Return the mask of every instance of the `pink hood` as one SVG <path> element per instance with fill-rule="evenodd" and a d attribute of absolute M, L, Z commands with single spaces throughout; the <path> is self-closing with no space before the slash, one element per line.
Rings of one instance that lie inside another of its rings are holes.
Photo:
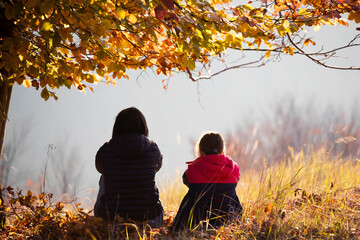
<path fill-rule="evenodd" d="M 239 179 L 240 174 L 238 165 L 229 157 L 225 155 L 211 154 L 213 155 L 202 156 L 191 162 L 187 162 L 188 168 L 185 173 L 189 183 L 237 183 Z"/>

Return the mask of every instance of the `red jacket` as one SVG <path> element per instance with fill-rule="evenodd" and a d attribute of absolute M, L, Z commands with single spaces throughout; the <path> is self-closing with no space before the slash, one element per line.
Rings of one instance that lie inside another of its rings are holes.
<path fill-rule="evenodd" d="M 191 162 L 187 162 L 188 168 L 185 173 L 189 184 L 198 183 L 237 183 L 240 176 L 239 167 L 232 159 L 225 155 L 211 154 L 212 155 L 202 156 Z"/>
<path fill-rule="evenodd" d="M 236 186 L 240 176 L 239 167 L 235 162 L 225 155 L 211 154 L 213 155 L 202 156 L 191 162 L 188 162 L 188 167 L 183 176 L 184 183 L 190 188 L 181 203 L 176 216 L 174 219 L 171 229 L 175 231 L 187 228 L 192 229 L 203 220 L 208 219 L 210 225 L 216 228 L 222 225 L 225 221 L 238 219 L 241 215 L 242 211 L 242 207 L 236 192 Z"/>

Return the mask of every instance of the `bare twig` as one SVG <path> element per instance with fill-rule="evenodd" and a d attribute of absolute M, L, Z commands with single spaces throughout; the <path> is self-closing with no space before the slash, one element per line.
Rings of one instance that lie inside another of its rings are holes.
<path fill-rule="evenodd" d="M 186 72 L 187 72 L 190 79 L 194 82 L 205 79 L 211 79 L 211 78 L 228 71 L 230 70 L 242 68 L 256 68 L 261 67 L 266 65 L 266 63 L 261 61 L 264 59 L 264 56 L 261 56 L 260 59 L 253 61 L 241 64 L 235 65 L 230 67 L 226 67 L 223 69 L 214 73 L 207 75 L 197 76 L 199 77 L 194 77 L 190 70 L 187 67 Z"/>
<path fill-rule="evenodd" d="M 354 66 L 346 67 L 342 67 L 329 65 L 314 57 L 310 54 L 307 53 L 303 50 L 295 43 L 294 43 L 289 34 L 287 34 L 288 39 L 295 48 L 303 55 L 307 57 L 314 62 L 326 68 L 334 69 L 339 70 L 360 70 L 360 67 L 352 67 Z M 338 49 L 343 49 L 347 47 L 347 46 L 349 47 L 358 45 L 360 44 L 355 44 L 357 45 L 348 45 Z M 335 52 L 335 50 L 331 50 L 330 52 Z M 348 43 L 351 44 L 351 43 L 352 42 Z"/>

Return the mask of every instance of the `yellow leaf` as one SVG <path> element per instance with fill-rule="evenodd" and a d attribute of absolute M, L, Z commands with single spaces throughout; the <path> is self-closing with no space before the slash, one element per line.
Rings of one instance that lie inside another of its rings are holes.
<path fill-rule="evenodd" d="M 194 60 L 190 58 L 191 59 L 187 59 L 186 61 L 186 65 L 190 70 L 194 70 L 195 68 L 195 61 Z"/>
<path fill-rule="evenodd" d="M 106 3 L 107 6 L 111 9 L 115 9 L 115 6 L 113 2 L 112 4 L 112 2 L 108 0 Z"/>
<path fill-rule="evenodd" d="M 120 18 L 123 19 L 125 18 L 126 13 L 123 9 L 117 8 L 117 13 Z"/>
<path fill-rule="evenodd" d="M 271 54 L 271 50 L 268 50 L 265 54 L 265 58 L 268 59 L 269 58 Z"/>
<path fill-rule="evenodd" d="M 254 8 L 252 5 L 246 4 L 242 6 L 244 7 L 243 8 L 247 10 L 253 10 Z"/>
<path fill-rule="evenodd" d="M 317 32 L 320 30 L 321 26 L 322 25 L 317 25 L 315 26 L 314 27 L 314 31 Z"/>
<path fill-rule="evenodd" d="M 46 31 L 48 31 L 52 29 L 52 24 L 50 22 L 46 21 L 45 23 L 44 21 L 41 27 L 41 30 Z"/>
<path fill-rule="evenodd" d="M 26 80 L 23 81 L 22 85 L 25 87 L 30 88 L 32 85 L 31 81 L 26 79 Z"/>
<path fill-rule="evenodd" d="M 288 28 L 290 26 L 290 22 L 288 20 L 284 20 L 283 22 L 283 26 L 284 28 Z"/>
<path fill-rule="evenodd" d="M 94 74 L 94 78 L 95 76 L 94 81 L 95 86 L 97 83 L 98 82 L 102 81 L 101 80 L 101 78 L 98 74 Z"/>
<path fill-rule="evenodd" d="M 294 55 L 294 51 L 295 49 L 291 47 L 289 47 L 288 52 L 292 57 Z"/>
<path fill-rule="evenodd" d="M 246 41 L 247 44 L 250 49 L 255 49 L 254 44 L 250 42 Z"/>
<path fill-rule="evenodd" d="M 305 15 L 303 14 L 307 13 L 307 8 L 301 8 L 298 13 L 300 15 Z"/>
<path fill-rule="evenodd" d="M 129 14 L 129 19 L 128 19 L 130 23 L 134 24 L 135 22 L 136 24 L 137 19 L 135 15 L 131 14 L 130 16 Z"/>

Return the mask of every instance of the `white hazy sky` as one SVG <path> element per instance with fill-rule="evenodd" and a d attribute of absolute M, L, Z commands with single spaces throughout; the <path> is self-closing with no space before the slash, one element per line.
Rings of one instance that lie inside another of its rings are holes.
<path fill-rule="evenodd" d="M 94 165 L 94 158 L 97 151 L 102 144 L 110 139 L 115 117 L 120 110 L 134 105 L 144 113 L 149 126 L 150 138 L 157 143 L 164 156 L 164 163 L 158 178 L 168 177 L 172 180 L 182 175 L 175 175 L 176 170 L 182 172 L 185 168 L 185 162 L 193 159 L 193 148 L 189 140 L 198 138 L 204 131 L 215 130 L 225 135 L 236 129 L 242 119 L 249 115 L 266 111 L 272 101 L 285 95 L 292 96 L 301 103 L 314 96 L 316 103 L 336 104 L 345 110 L 349 105 L 358 99 L 360 87 L 360 71 L 339 71 L 322 68 L 304 57 L 284 57 L 280 62 L 270 63 L 263 68 L 251 69 L 241 69 L 228 72 L 209 80 L 193 83 L 182 73 L 171 78 L 167 90 L 162 89 L 162 76 L 157 77 L 151 72 L 138 78 L 139 72 L 130 73 L 130 80 L 119 80 L 116 87 L 101 85 L 94 86 L 95 93 L 89 92 L 85 95 L 74 90 L 62 89 L 57 91 L 58 101 L 51 99 L 46 102 L 40 98 L 40 92 L 33 89 L 26 89 L 19 85 L 14 88 L 10 107 L 6 143 L 10 143 L 15 129 L 27 124 L 31 129 L 26 145 L 18 146 L 25 152 L 17 159 L 11 175 L 15 181 L 14 186 L 22 187 L 27 178 L 38 182 L 38 176 L 43 172 L 48 144 L 63 145 L 68 150 L 75 148 L 80 156 L 72 160 L 82 166 L 83 179 L 77 183 L 78 195 L 87 194 L 89 189 L 97 190 L 99 176 Z M 359 32 L 353 28 L 337 29 L 330 31 L 322 30 L 318 33 L 326 44 L 333 46 L 350 39 Z M 360 50 L 342 53 L 346 58 L 337 60 L 340 64 L 352 62 L 360 66 Z M 50 157 L 49 166 L 53 164 Z"/>

